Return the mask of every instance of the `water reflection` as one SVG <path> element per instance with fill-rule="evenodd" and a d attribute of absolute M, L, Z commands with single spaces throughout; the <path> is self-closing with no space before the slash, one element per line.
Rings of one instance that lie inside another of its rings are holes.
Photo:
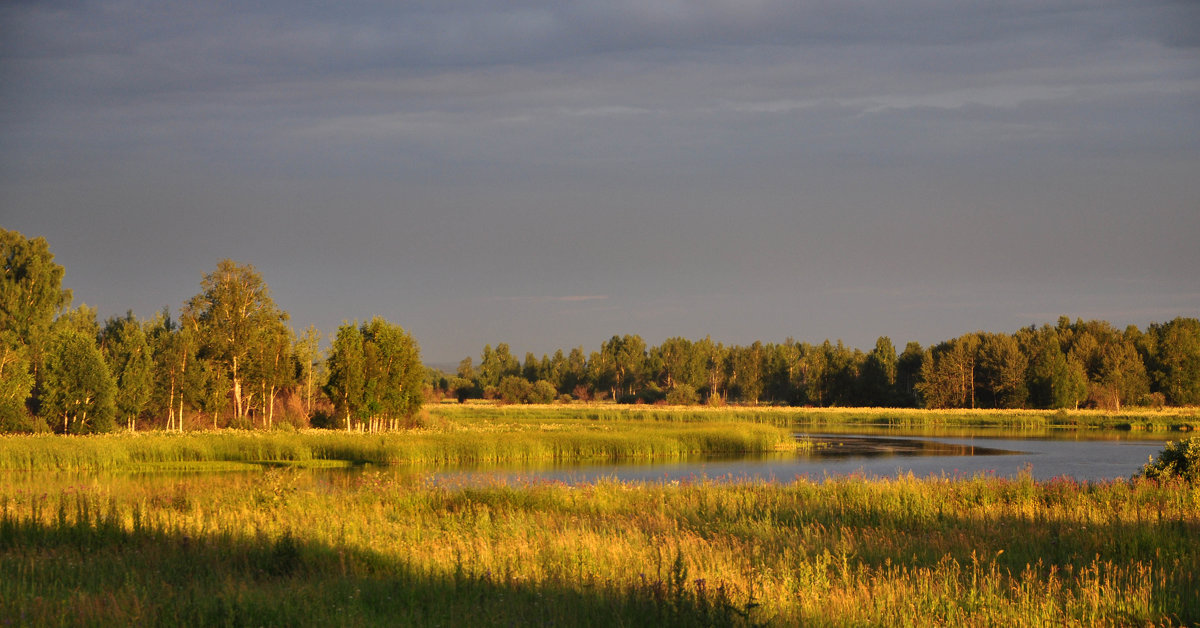
<path fill-rule="evenodd" d="M 1016 437 L 994 430 L 953 430 L 951 435 L 913 435 L 911 431 L 891 429 L 880 435 L 858 428 L 855 433 L 805 432 L 797 436 L 813 440 L 818 446 L 808 452 L 730 457 L 697 457 L 670 460 L 575 463 L 550 462 L 488 468 L 414 469 L 408 472 L 422 474 L 428 482 L 449 485 L 501 482 L 551 481 L 573 484 L 612 479 L 623 481 L 684 481 L 697 479 L 791 481 L 797 478 L 820 479 L 836 476 L 894 477 L 911 473 L 919 477 L 970 477 L 980 474 L 1010 478 L 1027 471 L 1040 480 L 1067 477 L 1082 481 L 1099 481 L 1131 477 L 1152 456 L 1156 455 L 1171 436 L 1139 434 L 1137 438 L 1095 439 L 1099 434 L 1070 434 L 1064 431 L 1036 438 Z"/>
<path fill-rule="evenodd" d="M 908 438 L 822 434 L 802 434 L 797 434 L 798 438 L 811 442 L 814 446 L 811 451 L 801 452 L 798 457 L 818 460 L 860 457 L 875 458 L 890 456 L 977 456 L 1018 454 L 1022 452 L 970 444 L 966 444 Z"/>

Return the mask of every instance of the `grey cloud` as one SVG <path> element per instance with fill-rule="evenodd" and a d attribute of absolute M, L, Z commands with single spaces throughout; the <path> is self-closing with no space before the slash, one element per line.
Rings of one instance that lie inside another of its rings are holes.
<path fill-rule="evenodd" d="M 342 317 L 405 312 L 446 346 L 437 359 L 475 352 L 483 341 L 565 337 L 546 348 L 601 339 L 636 324 L 667 334 L 719 333 L 755 322 L 747 338 L 835 336 L 853 307 L 864 326 L 885 312 L 897 291 L 921 295 L 920 317 L 945 326 L 932 302 L 996 307 L 995 318 L 966 323 L 971 329 L 1014 317 L 1006 301 L 1043 313 L 1069 303 L 1112 312 L 1133 311 L 1119 295 L 1159 301 L 1147 308 L 1187 307 L 1160 297 L 1195 279 L 1182 269 L 1199 263 L 1190 235 L 1200 229 L 1195 211 L 1200 61 L 1195 50 L 1195 3 L 1094 1 L 109 2 L 0 3 L 0 208 L 5 226 L 39 230 L 61 245 L 81 299 L 113 299 L 113 313 L 143 304 L 122 289 L 89 294 L 80 285 L 103 285 L 107 273 L 172 296 L 139 296 L 155 308 L 187 297 L 188 284 L 222 255 L 256 263 L 281 299 L 295 298 L 293 315 L 335 323 Z M 1154 292 L 1096 289 L 1099 275 L 1167 278 Z M 1097 300 L 1039 299 L 1020 294 L 1061 284 L 1096 290 Z M 603 317 L 550 321 L 540 310 L 604 311 Z M 840 285 L 829 306 L 809 296 Z M 460 292 L 490 298 L 483 313 Z M 1002 299 L 981 292 L 1016 284 Z"/>

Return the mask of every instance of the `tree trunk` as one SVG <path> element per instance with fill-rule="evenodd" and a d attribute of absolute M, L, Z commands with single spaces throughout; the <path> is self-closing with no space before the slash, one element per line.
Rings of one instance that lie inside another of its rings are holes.
<path fill-rule="evenodd" d="M 243 411 L 243 406 L 241 392 L 241 382 L 238 373 L 238 358 L 234 356 L 232 362 L 232 384 L 234 396 L 235 408 L 235 416 L 239 419 L 245 418 Z"/>
<path fill-rule="evenodd" d="M 175 377 L 173 371 L 170 380 L 168 406 L 168 419 L 167 430 L 169 431 L 173 428 L 174 418 L 174 408 L 175 386 Z"/>
<path fill-rule="evenodd" d="M 312 398 L 313 376 L 313 368 L 312 368 L 311 359 L 308 368 L 306 394 L 306 412 L 310 419 L 312 415 Z"/>

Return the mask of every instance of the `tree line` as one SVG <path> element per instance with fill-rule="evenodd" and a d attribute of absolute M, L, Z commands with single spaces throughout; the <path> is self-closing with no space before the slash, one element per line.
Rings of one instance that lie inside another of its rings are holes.
<path fill-rule="evenodd" d="M 1133 325 L 1119 331 L 1106 321 L 1061 319 L 1055 325 L 1029 326 L 1010 334 L 973 332 L 927 347 L 911 341 L 898 353 L 889 337 L 880 337 L 868 353 L 830 340 L 816 345 L 788 339 L 781 344 L 756 342 L 747 346 L 726 346 L 707 337 L 695 341 L 675 336 L 652 348 L 638 335 L 614 336 L 589 354 L 581 347 L 539 358 L 529 352 L 520 361 L 505 343 L 485 346 L 477 366 L 469 356 L 460 362 L 456 374 L 439 380 L 438 391 L 461 398 L 493 398 L 512 403 L 551 401 L 555 399 L 610 399 L 628 403 L 711 404 L 769 404 L 803 406 L 861 406 L 951 408 L 1098 408 L 1116 411 L 1125 406 L 1200 405 L 1200 320 L 1182 317 L 1142 330 Z"/>
<path fill-rule="evenodd" d="M 931 408 L 1101 408 L 1115 411 L 1125 406 L 1200 405 L 1200 321 L 1192 317 L 1119 330 L 1107 322 L 1059 319 L 1055 325 L 1029 326 L 1010 334 L 974 332 L 926 347 L 910 341 L 899 354 L 889 338 L 880 337 L 868 353 L 830 340 L 816 345 L 792 340 L 743 346 L 675 337 L 651 347 L 638 335 L 614 336 L 589 353 L 582 347 L 519 360 L 505 343 L 484 347 L 478 365 L 466 357 L 453 375 L 424 368 L 416 341 L 404 329 L 381 318 L 341 325 L 326 352 L 320 350 L 321 333 L 312 326 L 297 335 L 255 268 L 223 259 L 174 316 L 167 307 L 146 321 L 129 313 L 99 323 L 94 308 L 71 307 L 72 293 L 62 288 L 63 267 L 55 263 L 45 240 L 0 228 L 0 431 L 103 432 L 118 428 L 242 427 L 270 429 L 278 424 L 353 429 L 393 429 L 411 423 L 425 399 L 447 395 L 522 403 L 605 399 L 631 403 L 926 407 Z"/>
<path fill-rule="evenodd" d="M 72 293 L 62 287 L 63 267 L 55 263 L 46 241 L 0 228 L 0 259 L 4 274 L 0 281 L 0 431 L 45 431 L 78 434 L 141 426 L 179 430 L 191 427 L 273 428 L 280 421 L 288 425 L 383 429 L 397 427 L 416 413 L 423 399 L 426 375 L 415 340 L 403 329 L 378 317 L 361 325 L 346 323 L 339 329 L 328 356 L 320 355 L 321 332 L 311 326 L 298 336 L 288 324 L 289 316 L 276 305 L 262 276 L 251 266 L 224 260 L 202 278 L 199 292 L 185 302 L 176 318 L 167 307 L 149 320 L 140 320 L 131 313 L 99 323 L 95 310 L 84 305 L 71 309 Z"/>

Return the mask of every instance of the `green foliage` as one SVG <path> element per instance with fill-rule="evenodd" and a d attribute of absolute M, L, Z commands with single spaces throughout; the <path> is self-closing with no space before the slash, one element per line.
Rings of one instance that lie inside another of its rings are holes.
<path fill-rule="evenodd" d="M 421 364 L 418 345 L 403 329 L 380 318 L 375 318 L 360 327 L 350 323 L 342 324 L 334 341 L 328 361 L 329 376 L 326 390 L 339 415 L 344 417 L 346 427 L 350 428 L 352 420 L 368 420 L 395 421 L 412 417 L 421 408 L 425 367 Z"/>
<path fill-rule="evenodd" d="M 36 376 L 43 361 L 43 349 L 49 338 L 49 333 L 54 316 L 71 302 L 71 292 L 60 287 L 64 269 L 54 262 L 47 243 L 43 238 L 28 239 L 18 232 L 0 228 L 0 347 L 0 431 L 27 431 L 39 429 L 41 421 L 28 415 L 25 403 L 35 394 Z"/>
<path fill-rule="evenodd" d="M 46 240 L 40 237 L 27 240 L 21 233 L 0 228 L 0 271 L 4 272 L 0 280 L 0 331 L 13 335 L 8 342 L 38 348 L 45 339 L 54 316 L 71 302 L 71 292 L 62 288 L 63 267 L 55 263 Z"/>
<path fill-rule="evenodd" d="M 1200 484 L 1200 437 L 1194 437 L 1184 440 L 1168 442 L 1163 450 L 1156 459 L 1144 466 L 1139 475 L 1153 479 L 1164 479 L 1181 478 L 1192 484 Z"/>
<path fill-rule="evenodd" d="M 142 413 L 149 403 L 154 385 L 153 358 L 143 326 L 129 312 L 124 318 L 109 319 L 101 334 L 101 349 L 116 384 L 115 404 L 118 415 L 131 423 Z"/>
<path fill-rule="evenodd" d="M 240 265 L 226 258 L 219 262 L 216 270 L 202 277 L 201 292 L 184 303 L 183 325 L 193 331 L 205 358 L 212 359 L 226 370 L 232 390 L 235 414 L 238 419 L 244 419 L 250 410 L 247 400 L 261 384 L 262 372 L 254 382 L 247 378 L 255 374 L 250 361 L 272 351 L 267 346 L 275 346 L 274 339 L 284 334 L 288 316 L 276 306 L 262 277 L 251 265 Z"/>
<path fill-rule="evenodd" d="M 533 385 L 529 398 L 530 403 L 543 404 L 553 403 L 557 394 L 557 391 L 553 384 L 545 380 L 538 380 Z"/>
<path fill-rule="evenodd" d="M 1163 325 L 1151 325 L 1148 334 L 1153 340 L 1155 350 L 1151 358 L 1151 372 L 1158 389 L 1164 393 L 1169 403 L 1180 405 L 1200 405 L 1200 319 L 1179 317 Z"/>
<path fill-rule="evenodd" d="M 671 405 L 694 405 L 699 403 L 699 395 L 693 387 L 686 383 L 680 383 L 666 393 L 665 402 Z"/>
<path fill-rule="evenodd" d="M 334 405 L 336 414 L 343 419 L 346 429 L 350 428 L 352 419 L 363 417 L 364 405 L 365 375 L 363 337 L 356 324 L 345 322 L 338 329 L 327 361 L 329 374 L 326 386 L 326 393 Z"/>
<path fill-rule="evenodd" d="M 66 433 L 81 434 L 112 431 L 114 424 L 116 386 L 93 337 L 86 336 L 73 329 L 67 328 L 56 333 L 48 350 L 43 387 L 42 415 Z"/>
<path fill-rule="evenodd" d="M 311 417 L 313 413 L 313 402 L 314 396 L 324 383 L 320 381 L 317 364 L 320 359 L 319 348 L 322 333 L 315 327 L 310 325 L 296 341 L 294 349 L 297 365 L 297 379 L 302 388 L 306 414 Z"/>
<path fill-rule="evenodd" d="M 420 360 L 419 349 L 414 339 L 400 327 L 377 317 L 363 326 L 362 331 L 364 347 L 365 391 L 366 403 L 370 411 L 370 416 L 386 419 L 408 418 L 415 414 L 422 404 L 423 384 L 425 369 Z"/>
<path fill-rule="evenodd" d="M 26 402 L 32 391 L 34 384 L 34 378 L 28 356 L 29 347 L 16 341 L 15 334 L 8 332 L 0 332 L 0 431 L 28 431 L 20 428 L 25 424 L 26 410 Z"/>
<path fill-rule="evenodd" d="M 533 385 L 529 381 L 522 377 L 517 375 L 508 375 L 503 378 L 497 387 L 497 393 L 502 401 L 510 404 L 527 403 L 533 391 Z"/>
<path fill-rule="evenodd" d="M 1141 331 L 1132 325 L 1120 332 L 1107 322 L 1062 317 L 1052 326 L 1028 327 L 1011 334 L 973 332 L 924 349 L 911 341 L 899 357 L 889 337 L 880 337 L 869 354 L 836 342 L 726 345 L 707 337 L 694 342 L 677 336 L 650 348 L 639 335 L 614 335 L 589 355 L 582 346 L 539 358 L 527 352 L 522 366 L 505 343 L 485 347 L 478 370 L 465 358 L 453 379 L 442 373 L 428 382 L 437 399 L 451 392 L 461 401 L 472 398 L 545 403 L 555 397 L 646 404 L 668 401 L 672 404 L 834 406 L 923 406 L 942 409 L 1094 408 L 1118 414 L 1129 404 L 1159 407 L 1200 404 L 1200 320 L 1182 317 Z M 344 426 L 395 427 L 417 414 L 425 389 L 417 344 L 403 329 L 377 318 L 355 329 L 358 344 L 348 336 L 335 343 L 327 365 L 318 357 L 319 333 L 313 327 L 297 340 L 254 267 L 224 260 L 201 280 L 201 292 L 185 302 L 178 324 L 166 309 L 149 323 L 139 324 L 131 313 L 108 321 L 101 333 L 93 307 L 66 310 L 71 292 L 61 289 L 62 267 L 55 264 L 45 241 L 0 228 L 0 431 L 37 430 L 55 407 L 43 409 L 46 394 L 54 406 L 62 401 L 46 380 L 47 343 L 55 332 L 99 337 L 100 348 L 116 386 L 114 401 L 120 419 L 183 430 L 185 415 L 194 426 L 211 417 L 212 424 L 270 428 L 280 398 L 291 422 L 332 411 Z"/>

